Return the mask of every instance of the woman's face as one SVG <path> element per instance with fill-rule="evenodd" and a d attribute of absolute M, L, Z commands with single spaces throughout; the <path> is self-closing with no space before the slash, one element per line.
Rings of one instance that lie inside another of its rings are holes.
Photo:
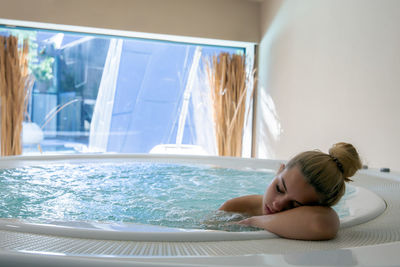
<path fill-rule="evenodd" d="M 267 215 L 305 205 L 313 205 L 318 203 L 319 199 L 314 187 L 307 183 L 299 168 L 297 166 L 287 169 L 282 165 L 272 183 L 267 188 L 263 197 L 263 214 Z"/>

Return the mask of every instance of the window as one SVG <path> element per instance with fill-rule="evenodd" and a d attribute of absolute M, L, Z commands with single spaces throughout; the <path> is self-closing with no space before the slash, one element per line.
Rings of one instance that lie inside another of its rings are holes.
<path fill-rule="evenodd" d="M 30 101 L 27 122 L 24 126 L 24 141 L 23 153 L 54 152 L 60 153 L 99 152 L 146 153 L 169 144 L 185 144 L 202 149 L 201 153 L 215 154 L 215 146 L 212 135 L 212 122 L 206 120 L 206 113 L 210 113 L 204 89 L 206 59 L 221 52 L 245 54 L 245 47 L 234 47 L 205 44 L 164 41 L 159 40 L 94 34 L 18 27 L 14 28 L 3 26 L 0 30 L 0 35 L 7 35 L 11 34 L 30 39 L 30 69 L 35 79 Z M 40 136 L 35 140 L 34 135 Z"/>

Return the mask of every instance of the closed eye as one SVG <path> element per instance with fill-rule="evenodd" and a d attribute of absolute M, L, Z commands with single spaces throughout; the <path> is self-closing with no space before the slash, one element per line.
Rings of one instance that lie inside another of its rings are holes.
<path fill-rule="evenodd" d="M 284 193 L 280 188 L 278 184 L 276 184 L 276 190 L 277 192 L 282 194 L 283 193 Z"/>

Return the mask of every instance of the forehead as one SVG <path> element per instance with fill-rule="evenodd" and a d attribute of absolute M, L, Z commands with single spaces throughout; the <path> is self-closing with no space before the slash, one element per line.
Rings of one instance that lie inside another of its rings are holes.
<path fill-rule="evenodd" d="M 314 187 L 309 184 L 305 179 L 301 172 L 297 166 L 296 166 L 289 169 L 285 169 L 280 175 L 280 179 L 284 181 L 287 189 L 287 194 L 293 199 L 304 204 L 315 203 L 319 201 L 318 195 L 315 190 Z"/>

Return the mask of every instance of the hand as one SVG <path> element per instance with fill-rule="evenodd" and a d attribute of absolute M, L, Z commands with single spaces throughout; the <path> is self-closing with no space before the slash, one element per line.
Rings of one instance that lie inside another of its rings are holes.
<path fill-rule="evenodd" d="M 251 226 L 252 218 L 252 217 L 245 219 L 238 222 L 237 223 L 237 224 L 247 226 Z"/>

